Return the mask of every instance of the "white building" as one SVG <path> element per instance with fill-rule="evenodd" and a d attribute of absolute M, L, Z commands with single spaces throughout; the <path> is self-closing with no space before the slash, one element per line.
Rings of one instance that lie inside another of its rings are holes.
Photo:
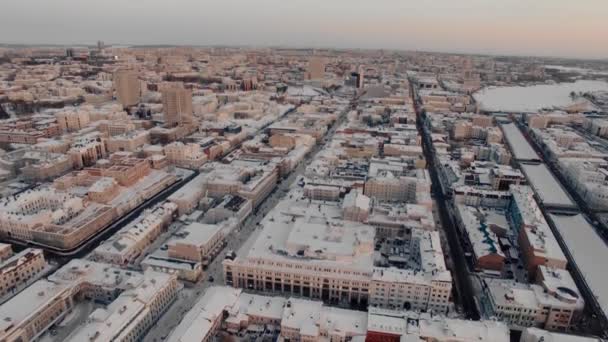
<path fill-rule="evenodd" d="M 411 268 L 406 269 L 388 268 L 374 268 L 370 289 L 370 304 L 375 307 L 410 310 L 429 311 L 437 313 L 446 313 L 449 304 L 452 285 L 452 279 L 450 271 L 446 267 L 438 231 L 415 230 L 412 235 L 410 248 L 412 261 L 415 265 Z"/>
<path fill-rule="evenodd" d="M 560 269 L 551 269 L 541 266 L 537 284 L 516 283 L 510 280 L 490 279 L 484 280 L 487 286 L 486 293 L 494 312 L 497 317 L 511 325 L 522 327 L 538 327 L 558 331 L 567 331 L 581 316 L 584 305 L 584 301 L 580 293 L 568 271 Z"/>

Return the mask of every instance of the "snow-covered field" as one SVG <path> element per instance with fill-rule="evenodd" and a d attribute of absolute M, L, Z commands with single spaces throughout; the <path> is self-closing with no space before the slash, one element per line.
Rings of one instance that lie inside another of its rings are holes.
<path fill-rule="evenodd" d="M 491 111 L 516 112 L 536 112 L 541 109 L 563 108 L 572 105 L 574 102 L 570 96 L 570 92 L 608 91 L 608 82 L 585 80 L 580 80 L 573 83 L 546 84 L 529 86 L 493 87 L 484 88 L 473 95 L 482 110 Z"/>
<path fill-rule="evenodd" d="M 545 65 L 544 67 L 547 69 L 552 69 L 564 72 L 567 72 L 583 74 L 608 75 L 608 72 L 584 68 L 577 67 L 573 67 L 557 65 Z"/>

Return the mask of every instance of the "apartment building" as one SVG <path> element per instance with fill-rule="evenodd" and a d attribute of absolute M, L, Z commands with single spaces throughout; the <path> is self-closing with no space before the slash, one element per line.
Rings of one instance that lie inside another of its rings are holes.
<path fill-rule="evenodd" d="M 164 153 L 170 163 L 180 167 L 192 169 L 198 169 L 207 161 L 207 157 L 200 145 L 192 143 L 189 144 L 185 144 L 181 142 L 174 142 L 164 147 Z"/>
<path fill-rule="evenodd" d="M 139 99 L 141 91 L 141 85 L 137 75 L 136 71 L 123 69 L 115 72 L 113 76 L 113 86 L 116 93 L 116 96 L 121 105 L 125 108 L 135 105 L 139 102 Z"/>
<path fill-rule="evenodd" d="M 413 260 L 419 267 L 410 269 L 384 268 L 374 268 L 370 287 L 370 304 L 375 307 L 394 309 L 429 311 L 436 313 L 446 313 L 450 302 L 452 283 L 451 273 L 446 268 L 438 232 L 434 231 L 415 230 L 410 241 L 410 248 Z"/>
<path fill-rule="evenodd" d="M 245 293 L 240 290 L 227 287 L 214 286 L 208 289 L 205 294 L 186 315 L 182 321 L 170 335 L 167 340 L 173 342 L 185 341 L 200 342 L 211 341 L 220 330 L 233 334 L 244 333 L 248 331 L 255 331 L 255 326 L 263 326 L 270 330 L 280 330 L 280 339 L 295 341 L 324 341 L 347 342 L 357 338 L 364 339 L 367 329 L 367 312 L 341 309 L 326 306 L 321 302 L 295 298 L 272 297 Z"/>
<path fill-rule="evenodd" d="M 289 294 L 336 303 L 338 302 L 364 305 L 368 303 L 373 264 L 374 228 L 364 224 L 341 220 L 341 207 L 339 203 L 331 204 L 316 202 L 309 203 L 308 199 L 297 199 L 303 195 L 299 193 L 292 195 L 293 200 L 282 201 L 261 223 L 263 230 L 247 255 L 239 255 L 236 259 L 223 261 L 225 282 L 234 287 Z"/>
<path fill-rule="evenodd" d="M 504 323 L 491 320 L 485 320 L 477 321 L 449 318 L 439 315 L 433 315 L 426 313 L 417 313 L 412 311 L 392 310 L 370 308 L 368 312 L 368 320 L 367 332 L 365 342 L 397 342 L 401 341 L 430 342 L 470 342 L 487 341 L 506 342 L 510 341 L 510 334 L 509 327 Z"/>
<path fill-rule="evenodd" d="M 192 91 L 176 86 L 171 86 L 161 90 L 162 96 L 163 109 L 165 117 L 165 124 L 169 127 L 193 123 L 193 116 L 192 95 Z"/>
<path fill-rule="evenodd" d="M 512 196 L 512 200 L 509 206 L 508 213 L 518 233 L 518 240 L 524 262 L 530 279 L 534 279 L 539 266 L 544 266 L 561 269 L 565 269 L 567 265 L 567 260 L 549 226 L 536 202 L 532 189 L 528 186 L 516 186 L 514 185 L 510 188 Z"/>
<path fill-rule="evenodd" d="M 55 113 L 55 117 L 60 129 L 64 132 L 73 132 L 78 131 L 88 126 L 91 120 L 88 111 L 76 110 L 63 110 Z"/>
<path fill-rule="evenodd" d="M 37 278 L 46 268 L 47 264 L 42 250 L 36 249 L 28 248 L 3 261 L 0 265 L 0 298 L 10 293 L 13 293 L 32 280 Z"/>
<path fill-rule="evenodd" d="M 235 222 L 230 220 L 217 224 L 206 224 L 195 222 L 189 224 L 176 233 L 167 243 L 168 247 L 168 253 L 169 257 L 197 262 L 208 263 L 219 251 L 224 242 L 225 233 L 228 228 L 225 226 Z"/>
<path fill-rule="evenodd" d="M 151 245 L 172 220 L 177 211 L 177 205 L 167 202 L 151 210 L 144 211 L 141 215 L 95 249 L 91 254 L 91 259 L 118 265 L 127 265 L 143 254 L 147 247 Z"/>
<path fill-rule="evenodd" d="M 148 131 L 144 130 L 132 130 L 119 135 L 110 136 L 107 141 L 107 150 L 111 153 L 122 151 L 134 152 L 141 148 L 145 145 L 150 143 L 150 135 Z"/>
<path fill-rule="evenodd" d="M 580 293 L 568 271 L 540 266 L 536 284 L 516 283 L 508 280 L 492 279 L 486 279 L 486 293 L 494 314 L 500 319 L 511 325 L 522 327 L 537 327 L 557 331 L 567 331 L 581 316 L 585 304 Z"/>
<path fill-rule="evenodd" d="M 93 166 L 98 160 L 106 157 L 108 153 L 105 137 L 98 134 L 89 134 L 84 136 L 79 137 L 73 141 L 70 148 L 67 153 L 72 160 L 73 168 L 78 169 L 88 166 Z"/>
<path fill-rule="evenodd" d="M 375 163 L 371 162 L 368 177 L 369 177 L 365 184 L 364 194 L 380 201 L 416 203 L 419 193 L 429 193 L 430 189 L 430 177 L 427 170 L 422 169 L 408 170 L 401 165 L 382 164 L 379 162 Z"/>

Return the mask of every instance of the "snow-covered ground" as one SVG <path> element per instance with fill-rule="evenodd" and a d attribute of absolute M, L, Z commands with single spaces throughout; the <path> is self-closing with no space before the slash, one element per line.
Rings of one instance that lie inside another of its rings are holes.
<path fill-rule="evenodd" d="M 608 75 L 608 72 L 584 68 L 558 65 L 545 65 L 544 67 L 547 69 L 552 69 L 564 72 L 569 72 L 583 74 L 605 75 Z"/>
<path fill-rule="evenodd" d="M 575 102 L 570 96 L 570 92 L 575 92 L 608 91 L 608 82 L 585 80 L 580 80 L 573 83 L 546 84 L 529 86 L 491 87 L 485 88 L 477 92 L 473 95 L 482 110 L 491 111 L 514 112 L 536 112 L 544 108 L 550 109 L 557 108 L 563 108 L 571 105 Z"/>

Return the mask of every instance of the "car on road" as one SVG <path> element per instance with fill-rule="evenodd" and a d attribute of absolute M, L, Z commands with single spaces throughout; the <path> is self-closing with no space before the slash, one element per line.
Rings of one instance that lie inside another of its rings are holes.
<path fill-rule="evenodd" d="M 209 282 L 214 282 L 214 277 L 213 276 L 209 276 L 208 279 Z"/>

